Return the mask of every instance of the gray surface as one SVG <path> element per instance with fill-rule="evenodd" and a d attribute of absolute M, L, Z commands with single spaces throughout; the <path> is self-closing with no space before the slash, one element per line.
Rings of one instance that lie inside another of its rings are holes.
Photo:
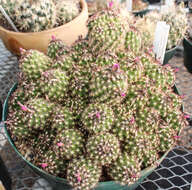
<path fill-rule="evenodd" d="M 136 189 L 138 190 L 155 190 L 159 189 L 174 190 L 190 190 L 190 186 L 192 179 L 192 151 L 183 147 L 177 147 L 172 151 L 168 155 L 159 167 Z M 13 190 L 41 189 L 45 189 L 49 190 L 51 189 L 46 182 L 41 179 L 35 174 L 31 170 L 16 154 L 8 143 L 3 130 L 0 133 L 0 154 L 9 170 L 13 181 Z M 18 67 L 17 58 L 9 53 L 4 47 L 0 40 L 0 97 L 3 102 L 5 98 L 9 89 L 16 80 L 16 76 L 18 71 Z M 175 57 L 170 64 L 174 67 L 181 68 L 177 74 L 177 81 L 176 83 L 179 89 L 186 94 L 184 100 L 185 112 L 191 113 L 192 83 L 192 75 L 188 73 L 183 66 L 183 57 Z M 183 138 L 185 142 L 185 146 L 189 148 L 191 147 L 191 137 L 192 133 L 190 125 L 184 131 Z M 182 56 L 182 52 L 178 52 L 179 55 Z"/>

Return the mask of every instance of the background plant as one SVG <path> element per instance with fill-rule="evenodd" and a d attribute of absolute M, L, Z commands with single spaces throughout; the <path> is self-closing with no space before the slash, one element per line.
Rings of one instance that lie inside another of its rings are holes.
<path fill-rule="evenodd" d="M 79 2 L 72 0 L 74 1 L 67 1 L 69 0 L 62 1 L 42 0 L 1 0 L 0 2 L 2 6 L 11 19 L 18 29 L 19 31 L 26 32 L 37 32 L 49 29 L 58 26 L 62 25 L 70 21 L 75 18 L 79 14 L 80 10 Z M 2 19 L 5 20 L 4 16 L 0 13 L 0 18 L 4 18 Z"/>
<path fill-rule="evenodd" d="M 165 21 L 169 26 L 170 24 L 170 28 L 167 45 L 167 50 L 168 50 L 178 45 L 179 45 L 185 34 L 188 26 L 186 12 L 185 12 L 183 4 L 182 4 L 178 6 L 171 6 L 167 9 L 160 12 L 158 12 L 154 11 L 149 13 L 143 18 L 138 19 L 137 27 L 138 27 L 140 31 L 143 31 L 143 38 L 147 44 L 150 40 L 153 43 L 156 24 L 159 21 Z"/>

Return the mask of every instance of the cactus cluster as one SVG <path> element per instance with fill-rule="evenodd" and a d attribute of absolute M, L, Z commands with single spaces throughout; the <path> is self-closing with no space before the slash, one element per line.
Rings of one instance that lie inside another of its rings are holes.
<path fill-rule="evenodd" d="M 19 31 L 26 32 L 37 32 L 53 28 L 54 27 L 62 25 L 70 21 L 75 18 L 79 14 L 80 10 L 79 2 L 75 1 L 71 1 L 67 0 L 63 1 L 62 0 L 58 1 L 48 0 L 1 0 L 0 3 L 4 9 L 18 29 Z M 4 17 L 0 12 L 0 18 L 4 18 Z"/>
<path fill-rule="evenodd" d="M 70 47 L 66 47 L 59 39 L 52 38 L 46 55 L 35 50 L 21 50 L 22 55 L 19 64 L 21 71 L 17 88 L 10 98 L 7 127 L 16 146 L 23 155 L 34 164 L 50 174 L 65 178 L 76 190 L 89 190 L 94 188 L 98 182 L 105 179 L 105 174 L 112 179 L 123 185 L 132 185 L 140 177 L 142 169 L 156 164 L 161 155 L 170 149 L 178 140 L 180 131 L 186 124 L 185 117 L 181 110 L 182 98 L 173 92 L 175 77 L 174 70 L 169 66 L 162 66 L 152 53 L 149 46 L 142 46 L 142 35 L 133 24 L 129 23 L 121 11 L 109 9 L 96 14 L 88 21 L 89 33 L 87 39 L 80 39 Z"/>
<path fill-rule="evenodd" d="M 170 25 L 170 29 L 168 39 L 167 45 L 166 49 L 168 50 L 177 46 L 178 46 L 182 39 L 183 39 L 186 32 L 188 26 L 186 13 L 184 9 L 183 4 L 182 4 L 178 6 L 171 6 L 160 12 L 154 11 L 152 11 L 147 14 L 142 18 L 137 19 L 137 26 L 142 32 L 143 30 L 143 38 L 146 42 L 147 43 L 153 42 L 156 24 L 159 21 L 163 21 Z"/>

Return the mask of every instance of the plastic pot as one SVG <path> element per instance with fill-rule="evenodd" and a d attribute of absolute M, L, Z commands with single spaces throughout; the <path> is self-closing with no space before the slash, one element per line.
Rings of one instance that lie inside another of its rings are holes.
<path fill-rule="evenodd" d="M 191 74 L 192 72 L 192 41 L 191 41 L 186 38 L 185 37 L 183 41 L 184 53 L 184 64 L 187 69 Z"/>
<path fill-rule="evenodd" d="M 79 37 L 79 36 L 86 37 L 86 36 L 88 32 L 87 26 L 88 12 L 87 4 L 85 0 L 80 0 L 81 8 L 82 8 L 80 14 L 75 18 L 71 21 L 61 26 L 51 29 L 39 32 L 31 32 L 27 33 L 10 31 L 0 26 L 0 38 L 2 38 L 2 40 L 7 49 L 13 53 L 19 55 L 20 53 L 19 49 L 20 47 L 26 49 L 35 49 L 43 52 L 46 53 L 49 41 L 50 41 L 52 35 L 55 35 L 57 39 L 58 38 L 62 40 L 63 40 L 66 45 L 70 45 L 76 41 Z"/>
<path fill-rule="evenodd" d="M 2 159 L 1 158 L 0 156 L 0 180 L 5 188 L 7 190 L 11 190 L 11 182 L 12 184 L 10 176 L 4 163 Z M 0 185 L 0 190 L 1 188 L 1 183 Z"/>
<path fill-rule="evenodd" d="M 165 54 L 163 64 L 164 65 L 168 63 L 170 59 L 173 59 L 171 58 L 175 55 L 177 48 L 177 46 L 171 49 L 166 51 Z"/>
<path fill-rule="evenodd" d="M 34 165 L 23 157 L 19 152 L 15 146 L 6 128 L 6 125 L 4 125 L 6 134 L 9 142 L 14 150 L 26 163 L 29 166 L 33 169 L 33 171 L 43 178 L 47 180 L 53 188 L 55 190 L 72 190 L 72 187 L 69 185 L 68 184 L 66 179 L 62 178 L 56 177 L 47 173 Z M 100 182 L 96 188 L 94 189 L 97 190 L 133 190 L 149 175 L 154 171 L 157 166 L 155 165 L 150 167 L 149 167 L 141 171 L 141 176 L 138 181 L 134 184 L 130 186 L 122 186 L 114 181 Z M 10 90 L 6 99 L 4 103 L 3 110 L 3 121 L 6 121 L 6 119 L 8 111 L 8 100 L 11 94 L 13 93 L 17 86 L 16 82 Z M 169 151 L 168 151 L 158 160 L 158 164 L 159 163 L 165 158 Z M 179 93 L 176 87 L 174 87 L 174 91 L 177 93 Z"/>

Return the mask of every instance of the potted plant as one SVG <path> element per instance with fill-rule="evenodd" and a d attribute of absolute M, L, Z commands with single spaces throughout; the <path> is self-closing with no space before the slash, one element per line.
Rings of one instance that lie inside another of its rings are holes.
<path fill-rule="evenodd" d="M 75 41 L 81 36 L 85 37 L 87 34 L 87 30 L 86 23 L 88 18 L 88 14 L 87 5 L 85 0 L 75 1 L 64 1 L 60 0 L 58 1 L 47 0 L 49 1 L 43 0 L 38 1 L 24 0 L 20 1 L 16 0 L 11 2 L 7 0 L 0 0 L 1 4 L 7 14 L 11 19 L 15 25 L 18 30 L 18 32 L 12 30 L 4 16 L 0 12 L 0 36 L 4 43 L 7 48 L 12 52 L 19 55 L 19 48 L 32 49 L 36 49 L 41 51 L 46 52 L 50 37 L 53 35 L 63 40 L 67 45 L 71 45 Z"/>
<path fill-rule="evenodd" d="M 170 25 L 170 29 L 168 39 L 165 56 L 163 64 L 167 64 L 169 60 L 173 57 L 177 48 L 177 47 L 183 39 L 187 29 L 187 17 L 184 8 L 183 4 L 178 5 L 180 6 L 172 6 L 167 9 L 167 10 L 159 12 L 157 11 L 153 11 L 149 13 L 143 18 L 139 18 L 137 22 L 137 25 L 139 29 L 144 31 L 143 36 L 145 39 L 146 37 L 146 43 L 153 43 L 156 26 L 157 21 L 163 21 Z"/>
<path fill-rule="evenodd" d="M 184 53 L 184 64 L 188 71 L 192 73 L 192 54 L 191 56 L 192 48 L 192 17 L 190 14 L 189 17 L 189 25 L 188 29 L 187 34 L 184 39 L 183 41 Z"/>
<path fill-rule="evenodd" d="M 48 54 L 46 55 L 36 50 L 21 50 L 22 55 L 19 64 L 21 71 L 18 83 L 10 91 L 4 105 L 3 119 L 6 124 L 6 131 L 10 143 L 17 153 L 39 174 L 47 179 L 56 189 L 69 189 L 88 190 L 94 188 L 98 190 L 105 189 L 117 190 L 122 189 L 135 189 L 141 181 L 155 169 L 179 138 L 179 132 L 186 124 L 183 113 L 181 110 L 182 100 L 180 96 L 174 93 L 173 88 L 175 81 L 175 75 L 170 66 L 161 66 L 147 47 L 143 47 L 141 33 L 128 23 L 126 18 L 119 10 L 107 9 L 93 15 L 89 20 L 88 25 L 89 30 L 87 38 L 79 40 L 68 49 L 60 39 L 53 39 L 48 46 Z"/>

